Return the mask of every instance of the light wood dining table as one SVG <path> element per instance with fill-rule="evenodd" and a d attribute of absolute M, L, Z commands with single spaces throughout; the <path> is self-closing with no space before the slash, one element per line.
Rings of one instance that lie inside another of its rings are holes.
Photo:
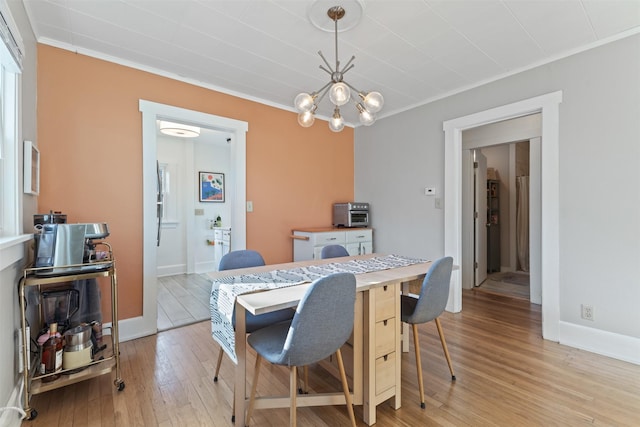
<path fill-rule="evenodd" d="M 401 377 L 400 366 L 401 342 L 400 293 L 410 291 L 409 285 L 419 283 L 424 277 L 432 262 L 422 262 L 417 264 L 360 274 L 356 274 L 356 296 L 354 326 L 350 347 L 353 360 L 344 364 L 351 366 L 350 383 L 354 405 L 363 405 L 363 419 L 368 426 L 376 423 L 376 406 L 391 398 L 392 407 L 399 409 L 401 405 Z M 244 426 L 248 399 L 246 387 L 246 353 L 247 349 L 245 317 L 247 312 L 257 315 L 285 308 L 295 308 L 311 284 L 304 284 L 246 294 L 237 295 L 235 307 L 235 349 L 238 362 L 235 372 L 235 426 Z M 380 253 L 356 256 L 278 264 L 208 273 L 209 277 L 214 280 L 224 277 L 281 270 L 384 256 Z M 345 405 L 345 397 L 340 389 L 333 393 L 304 394 L 297 397 L 297 406 Z M 266 408 L 289 407 L 290 401 L 289 396 L 256 398 L 254 409 Z M 389 340 L 393 351 L 381 356 L 381 346 Z M 326 367 L 331 371 L 331 363 L 326 363 Z M 386 329 L 382 338 L 380 328 Z M 391 295 L 391 301 L 385 295 Z"/>

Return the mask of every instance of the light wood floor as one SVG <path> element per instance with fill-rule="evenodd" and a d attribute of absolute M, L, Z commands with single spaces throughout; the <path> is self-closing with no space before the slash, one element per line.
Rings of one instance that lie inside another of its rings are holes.
<path fill-rule="evenodd" d="M 433 322 L 419 327 L 425 379 L 426 409 L 420 409 L 413 351 L 402 355 L 402 408 L 396 412 L 385 402 L 377 409 L 378 426 L 623 426 L 640 426 L 640 366 L 623 362 L 542 340 L 539 306 L 520 300 L 472 291 L 463 292 L 463 313 L 444 313 L 441 318 L 458 380 L 452 383 Z M 23 426 L 230 426 L 233 364 L 225 357 L 218 383 L 211 381 L 219 346 L 211 339 L 209 322 L 201 322 L 121 344 L 122 374 L 127 388 L 118 393 L 107 375 L 33 397 L 32 405 L 40 413 L 35 420 L 23 422 Z M 299 426 L 341 426 L 349 423 L 345 406 L 298 409 Z M 257 393 L 288 393 L 288 376 L 284 368 L 264 364 Z M 288 424 L 288 409 L 255 411 L 251 426 L 282 426 Z M 340 385 L 318 368 L 311 368 L 310 383 L 314 390 L 339 389 Z M 355 408 L 359 426 L 363 426 L 361 405 Z M 248 366 L 254 366 L 251 354 Z"/>
<path fill-rule="evenodd" d="M 529 301 L 530 299 L 530 288 L 529 284 L 518 283 L 518 284 L 501 280 L 502 273 L 493 273 L 488 275 L 485 281 L 480 286 L 475 288 L 476 291 L 489 293 L 521 299 Z M 517 272 L 519 273 L 513 273 L 528 279 L 528 274 Z"/>
<path fill-rule="evenodd" d="M 184 326 L 210 318 L 209 296 L 211 291 L 211 281 L 201 274 L 182 274 L 180 275 L 162 277 L 158 278 L 158 292 L 157 296 L 158 310 L 158 321 L 157 325 L 159 332 L 177 327 Z"/>

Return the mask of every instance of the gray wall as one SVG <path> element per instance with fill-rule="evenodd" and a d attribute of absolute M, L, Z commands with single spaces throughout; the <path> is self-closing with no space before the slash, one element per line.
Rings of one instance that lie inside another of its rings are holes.
<path fill-rule="evenodd" d="M 17 347 L 16 332 L 20 327 L 19 304 L 17 285 L 18 279 L 22 273 L 22 261 L 18 262 L 0 272 L 0 322 L 3 326 L 0 331 L 0 360 L 0 406 L 17 403 L 8 401 L 17 384 L 20 377 L 17 373 Z M 35 39 L 26 15 L 22 1 L 16 0 L 8 0 L 10 11 L 17 25 L 25 46 L 24 67 L 21 79 L 22 102 L 21 133 L 19 133 L 19 141 L 30 140 L 37 144 L 36 119 L 36 66 L 37 56 Z M 33 217 L 37 209 L 37 197 L 25 195 L 22 198 L 22 209 L 21 216 L 24 222 L 24 229 L 28 234 L 32 231 Z M 0 417 L 0 425 L 7 425 L 11 422 L 18 422 L 17 412 L 5 411 Z M 20 143 L 19 170 L 22 170 L 22 152 Z M 22 190 L 22 178 L 20 175 L 18 185 Z M 25 253 L 28 248 L 25 244 Z"/>
<path fill-rule="evenodd" d="M 640 349 L 640 312 L 637 307 L 640 296 L 640 200 L 637 160 L 640 156 L 640 35 L 635 35 L 408 111 L 378 121 L 374 126 L 357 128 L 355 134 L 355 199 L 371 202 L 376 252 L 395 253 L 432 259 L 444 255 L 444 211 L 434 207 L 433 198 L 424 196 L 423 186 L 435 186 L 442 195 L 444 172 L 444 121 L 556 91 L 563 90 L 563 101 L 560 105 L 559 165 L 560 173 L 560 322 L 583 327 L 582 331 L 591 331 L 595 347 L 606 347 L 605 340 L 595 342 L 599 332 L 607 332 L 606 337 L 615 339 L 622 337 L 625 344 Z M 593 305 L 595 321 L 587 321 L 580 318 L 581 303 Z"/>

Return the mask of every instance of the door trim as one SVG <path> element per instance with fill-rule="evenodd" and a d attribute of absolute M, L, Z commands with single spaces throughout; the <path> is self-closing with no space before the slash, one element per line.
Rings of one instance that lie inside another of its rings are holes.
<path fill-rule="evenodd" d="M 227 193 L 233 195 L 231 224 L 232 230 L 232 247 L 239 249 L 246 249 L 246 133 L 248 129 L 247 122 L 139 99 L 139 110 L 142 114 L 143 177 L 143 299 L 142 316 L 119 322 L 121 340 L 126 340 L 155 334 L 157 330 L 157 296 L 155 214 L 156 216 L 156 154 L 157 150 L 156 131 L 156 120 L 161 119 L 173 119 L 191 124 L 227 132 L 232 135 L 230 160 L 235 176 L 235 187 Z"/>
<path fill-rule="evenodd" d="M 445 169 L 444 254 L 454 258 L 454 263 L 461 266 L 462 252 L 462 131 L 468 129 L 539 112 L 542 116 L 541 181 L 541 201 L 544 208 L 541 213 L 541 264 L 542 302 L 542 334 L 545 339 L 559 341 L 559 183 L 559 105 L 562 101 L 562 90 L 443 122 L 443 129 L 445 133 Z M 447 311 L 458 312 L 462 310 L 462 294 L 461 277 L 462 273 L 460 269 L 453 271 Z"/>

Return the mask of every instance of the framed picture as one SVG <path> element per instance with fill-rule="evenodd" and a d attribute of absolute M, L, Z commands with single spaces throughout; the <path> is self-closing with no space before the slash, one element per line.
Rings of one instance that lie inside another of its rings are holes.
<path fill-rule="evenodd" d="M 23 177 L 24 187 L 24 193 L 28 194 L 37 195 L 39 194 L 39 181 L 40 179 L 39 172 L 40 154 L 38 149 L 34 146 L 32 141 L 24 141 L 24 173 Z"/>
<path fill-rule="evenodd" d="M 225 192 L 224 175 L 223 173 L 207 172 L 199 172 L 199 202 L 225 202 Z"/>

